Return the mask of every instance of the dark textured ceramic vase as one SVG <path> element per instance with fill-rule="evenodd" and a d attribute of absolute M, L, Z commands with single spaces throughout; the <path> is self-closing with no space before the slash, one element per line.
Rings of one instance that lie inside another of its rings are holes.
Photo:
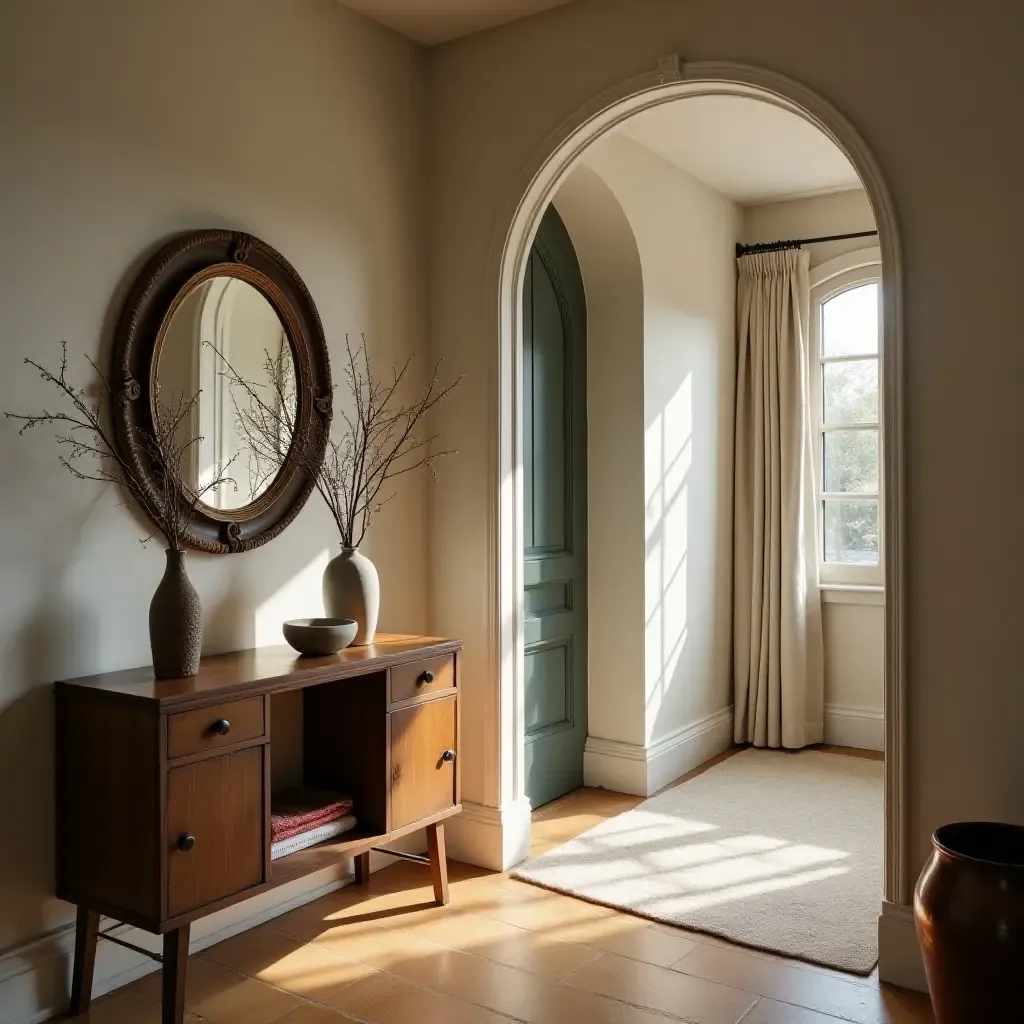
<path fill-rule="evenodd" d="M 915 892 L 915 915 L 937 1024 L 978 1024 L 983 1021 L 1000 1022 L 1020 1019 L 1024 999 L 1024 827 L 992 822 L 963 822 L 940 827 L 933 836 L 934 854 L 920 877 Z"/>
<path fill-rule="evenodd" d="M 165 573 L 155 592 L 150 606 L 149 621 L 154 674 L 159 679 L 193 676 L 198 673 L 202 641 L 202 608 L 199 596 L 185 572 L 184 552 L 168 549 Z"/>

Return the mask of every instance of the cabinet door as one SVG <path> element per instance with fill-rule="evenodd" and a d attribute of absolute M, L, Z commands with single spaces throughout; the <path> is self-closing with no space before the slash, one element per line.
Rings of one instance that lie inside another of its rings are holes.
<path fill-rule="evenodd" d="M 452 806 L 455 800 L 456 697 L 437 700 L 391 713 L 391 830 L 397 829 Z"/>
<path fill-rule="evenodd" d="M 263 747 L 253 747 L 233 754 L 215 757 L 171 770 L 168 774 L 167 807 L 168 876 L 168 918 L 174 917 L 264 882 L 264 848 Z"/>

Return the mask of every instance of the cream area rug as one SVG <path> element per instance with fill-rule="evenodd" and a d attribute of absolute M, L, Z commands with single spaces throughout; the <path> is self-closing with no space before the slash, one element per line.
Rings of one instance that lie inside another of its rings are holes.
<path fill-rule="evenodd" d="M 512 877 L 648 918 L 716 935 L 743 944 L 866 976 L 877 962 L 877 922 L 883 885 L 883 763 L 863 758 L 812 751 L 788 752 L 745 749 L 690 780 L 671 788 L 521 866 Z"/>

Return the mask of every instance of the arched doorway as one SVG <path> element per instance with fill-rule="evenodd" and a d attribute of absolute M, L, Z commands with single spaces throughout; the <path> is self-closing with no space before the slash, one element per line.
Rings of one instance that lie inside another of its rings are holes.
<path fill-rule="evenodd" d="M 816 127 L 837 145 L 856 168 L 872 206 L 879 233 L 885 300 L 880 353 L 884 369 L 883 408 L 886 503 L 885 720 L 886 777 L 885 796 L 885 901 L 905 905 L 909 898 L 909 872 L 907 864 L 904 747 L 902 475 L 901 277 L 900 248 L 892 204 L 877 163 L 854 127 L 829 103 L 795 81 L 747 66 L 716 63 L 682 65 L 668 61 L 659 72 L 637 78 L 595 99 L 554 133 L 523 177 L 521 197 L 493 271 L 498 284 L 499 396 L 499 434 L 496 490 L 497 622 L 495 628 L 499 689 L 493 706 L 498 743 L 497 790 L 501 807 L 503 857 L 511 863 L 526 854 L 529 832 L 529 805 L 524 799 L 524 628 L 522 564 L 523 542 L 520 360 L 522 345 L 521 300 L 525 265 L 542 213 L 585 148 L 631 115 L 661 104 L 710 95 L 746 96 L 787 109 Z"/>

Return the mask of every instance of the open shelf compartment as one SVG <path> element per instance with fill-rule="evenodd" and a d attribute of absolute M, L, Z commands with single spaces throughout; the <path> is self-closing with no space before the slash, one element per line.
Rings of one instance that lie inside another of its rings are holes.
<path fill-rule="evenodd" d="M 387 791 L 388 774 L 386 672 L 276 694 L 272 699 L 271 720 L 272 750 L 270 810 L 274 807 L 275 797 L 297 787 L 339 792 L 351 796 L 357 823 L 355 829 L 271 862 L 271 877 L 275 884 L 324 868 L 385 841 L 388 822 Z M 267 843 L 271 842 L 269 819 L 266 824 Z"/>

